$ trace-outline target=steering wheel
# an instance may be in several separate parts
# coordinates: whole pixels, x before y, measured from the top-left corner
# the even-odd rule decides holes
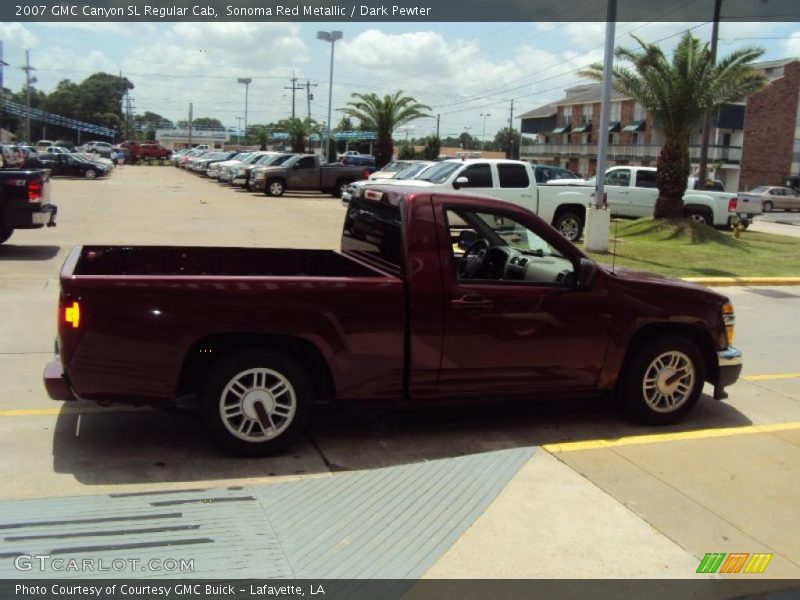
[[[465,252],[459,263],[458,272],[458,277],[467,279],[473,278],[480,272],[484,265],[490,245],[489,241],[483,238],[475,240]]]

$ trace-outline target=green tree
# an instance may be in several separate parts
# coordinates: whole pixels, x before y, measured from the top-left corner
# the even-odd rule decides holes
[[[440,154],[441,148],[441,140],[435,135],[431,135],[424,139],[423,152],[424,158],[430,160],[436,160]]]
[[[218,119],[207,117],[200,117],[192,119],[192,127],[198,129],[224,129],[223,124]],[[187,128],[189,124],[188,120],[180,120],[178,123],[178,127],[183,128]]]
[[[277,123],[277,127],[289,133],[293,153],[303,153],[306,149],[306,141],[313,133],[320,133],[321,129],[321,125],[312,119],[295,117],[281,120]]]
[[[416,152],[414,147],[409,143],[404,141],[399,145],[398,152],[398,159],[405,160],[410,160],[416,158]]]
[[[343,116],[335,128],[336,131],[350,131],[354,130],[354,126],[351,118],[349,117]]]
[[[168,119],[157,113],[147,111],[143,114],[138,114],[133,116],[133,122],[136,132],[137,139],[144,140],[151,140],[155,139],[155,133],[156,129],[167,128],[173,126],[173,123]]]
[[[612,73],[613,86],[617,91],[635,99],[652,115],[655,124],[663,130],[665,138],[657,163],[657,185],[659,194],[655,207],[655,218],[679,218],[683,216],[683,199],[690,171],[689,142],[692,132],[698,128],[706,112],[716,112],[724,103],[737,102],[758,91],[766,85],[766,78],[748,64],[765,54],[763,49],[747,48],[736,51],[714,64],[708,45],[702,43],[687,31],[680,40],[673,53],[671,62],[657,45],[646,43],[634,36],[639,45],[637,49],[616,48],[614,56],[632,66],[615,66]],[[595,80],[602,80],[602,64],[595,64],[580,73]]]
[[[426,105],[421,104],[409,96],[404,96],[401,90],[392,95],[385,95],[382,99],[375,93],[365,94],[353,93],[347,107],[338,109],[347,115],[359,119],[361,126],[377,133],[377,141],[375,147],[376,166],[380,168],[390,161],[394,152],[392,136],[394,129],[417,119],[431,116],[424,111],[431,109]]]
[[[112,128],[123,122],[122,101],[125,94],[128,90],[134,89],[134,85],[126,78],[100,72],[89,76],[78,85],[78,90],[83,116],[81,120]]]
[[[458,138],[458,145],[461,149],[465,150],[474,149],[478,147],[478,143],[476,139],[466,132],[463,132]]]
[[[496,133],[493,143],[493,149],[496,149],[505,153],[506,158],[513,159],[517,157],[518,155],[520,143],[520,133],[507,127],[506,127]]]
[[[276,125],[272,123],[268,124],[257,124],[249,125],[245,134],[245,143],[253,141],[259,145],[262,150],[266,150],[272,136],[272,132],[276,129]]]

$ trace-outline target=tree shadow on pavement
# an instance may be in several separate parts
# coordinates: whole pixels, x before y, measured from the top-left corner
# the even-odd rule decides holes
[[[24,245],[4,244],[0,246],[0,260],[42,261],[52,260],[61,250],[61,246],[45,245]]]
[[[289,476],[338,471],[371,469],[499,450],[548,444],[748,425],[751,421],[733,407],[704,395],[693,412],[682,424],[666,427],[652,428],[629,422],[608,399],[564,399],[540,401],[493,402],[401,407],[319,407],[309,433],[280,456],[248,460],[227,455],[215,445],[194,413],[178,414],[155,410],[99,409],[90,403],[62,411],[56,422],[53,445],[54,472],[72,474],[81,484],[92,485],[208,481]],[[77,410],[82,414],[77,436]]]

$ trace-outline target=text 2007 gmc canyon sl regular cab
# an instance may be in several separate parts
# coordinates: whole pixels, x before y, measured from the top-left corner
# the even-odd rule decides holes
[[[44,382],[51,398],[181,405],[194,397],[213,437],[230,450],[245,455],[266,455],[283,449],[304,429],[315,401],[429,401],[472,398],[491,404],[496,398],[594,394],[615,390],[630,412],[648,424],[670,423],[685,415],[696,404],[705,380],[714,385],[717,399],[739,377],[742,353],[732,347],[734,311],[726,297],[691,284],[647,274],[601,268],[537,216],[511,203],[393,186],[363,190],[348,205],[340,251],[188,247],[86,246],[73,249],[62,268],[57,358],[45,367]]]

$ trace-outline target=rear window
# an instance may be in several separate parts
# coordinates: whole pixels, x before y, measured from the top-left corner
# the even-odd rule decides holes
[[[388,268],[399,272],[403,271],[402,223],[400,201],[387,198],[381,201],[366,199],[362,196],[356,196],[350,200],[347,210],[341,244],[342,251],[350,251],[366,255]]]
[[[638,171],[636,174],[636,182],[635,186],[645,188],[657,188],[657,173],[654,171]]]

